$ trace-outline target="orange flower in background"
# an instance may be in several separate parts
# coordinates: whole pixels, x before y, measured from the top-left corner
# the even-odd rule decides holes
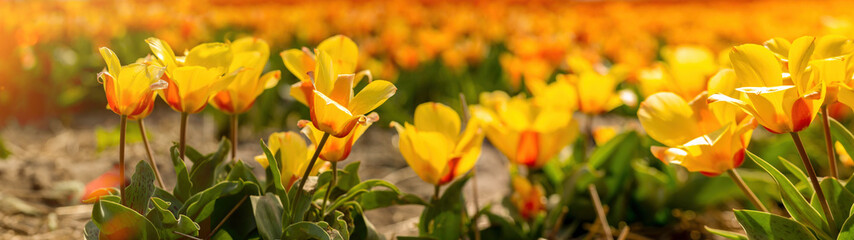
[[[130,119],[134,120],[143,118],[150,114],[153,108],[157,90],[163,89],[167,87],[166,81],[159,80],[165,71],[164,67],[155,66],[150,64],[142,63],[135,63],[124,66],[121,65],[115,53],[108,48],[102,47],[99,51],[107,64],[107,69],[98,74],[99,79],[103,85],[108,103],[108,108],[117,114],[128,117]]]
[[[353,145],[373,123],[379,120],[378,114],[372,112],[366,116],[366,121],[362,124],[357,124],[350,133],[340,138],[338,137],[329,137],[326,142],[319,156],[322,159],[329,162],[336,162],[345,160],[349,155]],[[301,132],[308,137],[313,144],[318,145],[324,133],[316,128],[311,124],[305,124],[300,126],[302,128]]]
[[[675,93],[684,99],[692,98],[705,90],[707,81],[718,69],[713,53],[708,48],[697,46],[689,46],[688,45],[671,48],[666,47],[661,51],[663,60],[651,68],[641,70],[638,75],[641,91],[644,96],[648,96],[658,92],[671,92]]]
[[[575,101],[575,91],[570,85],[559,81],[537,90],[533,99],[528,99],[521,95],[510,98],[505,92],[498,91],[489,93],[480,93],[480,104],[471,108],[473,116],[482,120],[486,136],[495,147],[499,150],[513,163],[523,165],[532,168],[539,168],[544,165],[574,140],[578,132],[577,125],[572,116],[576,106]]]
[[[307,168],[314,150],[314,146],[307,146],[305,141],[298,133],[289,131],[287,132],[277,132],[270,135],[268,143],[270,152],[276,155],[277,153],[281,156],[278,162],[282,165],[281,170],[281,179],[285,188],[289,190],[293,183],[300,178]],[[269,161],[265,155],[259,155],[254,158],[262,167],[267,168],[269,165]],[[316,164],[310,174],[312,176],[317,175],[318,171],[323,165],[321,164]]]
[[[433,185],[440,186],[451,182],[458,177],[466,173],[474,167],[480,155],[484,134],[480,129],[478,119],[472,119],[462,131],[460,116],[448,106],[439,103],[429,102],[419,105],[416,109],[413,124],[406,122],[404,126],[394,121],[390,124],[397,130],[399,136],[398,143],[399,150],[408,164],[422,180]]]
[[[276,86],[281,76],[280,70],[272,71],[262,75],[262,72],[269,58],[269,47],[264,40],[250,37],[246,37],[237,40],[231,43],[230,48],[234,58],[226,72],[236,72],[232,83],[227,86],[224,90],[220,91],[214,95],[210,102],[214,107],[228,114],[238,114],[246,112],[253,105],[256,98],[265,90]]]
[[[510,199],[521,216],[526,220],[530,220],[538,214],[545,212],[546,208],[544,191],[541,186],[534,185],[527,179],[517,175],[512,175],[512,182],[513,192]]]
[[[193,47],[184,57],[176,57],[170,46],[166,42],[156,38],[148,38],[146,41],[157,59],[159,65],[166,68],[166,73],[163,78],[168,83],[168,87],[159,93],[164,100],[173,110],[184,113],[197,113],[204,109],[210,98],[219,91],[224,89],[234,80],[235,74],[225,75],[232,62],[233,56],[229,44],[221,43],[206,43]]]

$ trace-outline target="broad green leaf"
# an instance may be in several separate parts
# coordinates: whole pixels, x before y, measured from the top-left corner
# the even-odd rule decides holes
[[[841,219],[847,219],[852,206],[854,203],[854,195],[850,192],[837,180],[833,178],[825,178],[820,183],[820,185],[827,201],[831,212],[837,224],[836,229],[841,229],[844,223]],[[814,193],[811,200],[812,208],[821,209],[820,203]],[[826,217],[824,211],[818,211],[822,217]]]
[[[161,239],[183,239],[184,237],[174,232],[178,232],[193,236],[198,236],[200,228],[198,224],[194,222],[185,215],[179,215],[177,219],[173,213],[168,210],[170,203],[154,196],[151,200],[154,207],[146,216],[147,219],[152,222],[155,227],[159,230]]]
[[[280,168],[276,167],[269,167],[268,169],[271,173],[272,179],[267,179],[268,182],[272,181],[275,188],[275,193],[279,198],[282,205],[284,209],[290,209],[288,193],[286,192],[285,188],[282,183],[281,178]],[[260,142],[261,146],[269,162],[269,166],[279,166],[278,160],[275,156],[269,149],[262,139]],[[285,212],[282,219],[289,219],[289,213]]]
[[[782,164],[789,172],[793,174],[798,181],[795,185],[802,191],[800,192],[807,191],[812,191],[810,184],[811,184],[807,177],[807,175],[797,166],[786,159],[780,156],[778,158]]]
[[[398,188],[392,184],[386,181],[377,179],[371,179],[360,183],[352,187],[343,195],[334,200],[331,205],[327,210],[335,209],[341,206],[344,202],[356,199],[356,198],[365,193],[376,187],[380,186],[385,187],[394,192],[399,194],[400,192]]]
[[[844,223],[837,238],[839,240],[850,239],[854,239],[854,214],[852,214],[852,215],[848,217],[846,221]]]
[[[417,196],[412,194],[401,194],[397,192],[389,190],[375,190],[369,192],[363,193],[359,199],[360,204],[364,210],[368,210],[382,208],[397,205],[404,205],[415,204],[425,206],[429,204]]]
[[[350,236],[350,240],[386,240],[382,235],[378,233],[372,223],[359,211],[351,211],[350,213],[353,220],[352,221],[354,226]]]
[[[748,237],[740,233],[733,232],[724,230],[716,229],[705,226],[705,229],[711,233],[728,239],[735,240],[748,240]]]
[[[92,220],[88,220],[90,221],[87,221],[84,227],[84,239],[87,240],[98,240],[99,238],[99,230],[98,228]]]
[[[290,222],[294,223],[302,221],[306,214],[312,206],[312,197],[316,188],[310,191],[306,191],[302,189],[297,189],[299,181],[297,182],[288,194],[288,198],[295,199],[295,206],[296,207],[291,207],[295,210],[291,214],[290,218]],[[296,199],[296,195],[297,191],[301,191],[300,198]]]
[[[486,216],[490,223],[492,227],[483,231],[485,239],[489,239],[486,234],[493,232],[499,232],[493,237],[504,239],[525,239],[524,234],[521,228],[506,219],[502,216],[493,213],[489,210],[492,206],[487,206],[481,212]]]
[[[462,213],[464,209],[464,201],[462,191],[463,188],[472,175],[469,173],[449,185],[445,190],[441,197],[437,200],[433,200],[429,206],[426,206],[419,220],[419,235],[424,236],[434,236],[434,231],[439,223],[438,216],[448,211],[458,218],[462,217]],[[454,238],[462,237],[458,235]],[[447,238],[439,238],[443,240]]]
[[[827,235],[826,233],[831,231],[829,227],[816,209],[812,207],[789,180],[781,173],[767,162],[759,157],[748,151],[747,154],[755,162],[775,179],[782,195],[782,200],[784,205],[792,217],[799,222],[803,223],[817,233]]]
[[[615,137],[597,149],[591,154],[588,165],[593,172],[604,171],[608,177],[602,179],[607,187],[601,194],[604,202],[612,202],[626,186],[632,176],[631,160],[635,158],[637,152],[640,147],[640,140],[636,132],[632,131],[628,131]]]
[[[251,201],[256,222],[259,234],[265,239],[270,240],[276,239],[282,235],[282,227],[281,222],[283,209],[280,201],[276,195],[272,193],[268,193],[263,196],[251,196]]]
[[[351,228],[350,230],[348,224],[345,218],[344,213],[337,210],[333,212],[333,216],[334,218],[332,219],[330,227],[336,230],[340,233],[343,240],[349,240],[350,236]]]
[[[318,221],[320,222],[316,222],[317,225],[326,231],[331,240],[345,240],[343,234],[337,229],[331,227],[328,223],[323,221]]]
[[[748,237],[755,240],[764,239],[793,240],[803,240],[816,239],[810,231],[802,224],[793,220],[768,213],[749,210],[735,210],[734,212],[737,219],[744,229]]]
[[[846,152],[850,153],[854,153],[854,135],[846,127],[836,120],[832,118],[829,118],[830,131],[833,139],[841,144]]]
[[[185,157],[195,164],[197,164],[202,161],[205,160],[206,156],[202,154],[195,149],[190,146],[186,146],[185,149]]]
[[[316,224],[311,222],[298,222],[288,226],[284,231],[281,239],[312,239],[327,240],[331,240],[331,239],[325,229],[322,228]]]
[[[172,193],[179,201],[185,202],[190,196],[190,192],[193,184],[190,180],[188,171],[183,161],[180,157],[178,149],[178,145],[177,143],[170,148],[171,157],[176,174],[177,178],[177,181]]]
[[[125,190],[126,191],[125,195],[127,198],[125,202],[128,207],[141,214],[147,214],[148,208],[149,200],[156,190],[153,182],[155,178],[153,170],[146,161],[139,161],[136,166],[131,182]]]
[[[240,193],[243,189],[244,185],[243,182],[235,181],[225,181],[217,184],[210,188],[196,194],[189,198],[179,212],[188,216],[198,222],[203,220],[209,217],[213,210],[215,199]]]
[[[96,202],[93,207],[92,220],[101,232],[99,238],[110,239],[160,239],[158,232],[154,225],[142,215],[132,209],[126,207],[114,202],[101,200]]]
[[[461,229],[463,219],[461,217],[461,212],[443,211],[437,215],[434,219],[434,223],[432,226],[431,236],[435,237],[438,239],[461,239],[462,235],[463,229]]]
[[[158,188],[156,188],[153,196],[151,197],[155,197],[167,202],[169,205],[167,209],[168,210],[176,216],[178,215],[178,212],[183,205],[183,203],[181,202],[174,196],[165,190]]]
[[[237,160],[234,165],[229,172],[226,180],[232,181],[237,180],[242,180],[248,182],[252,182],[260,186],[261,184],[253,173],[251,168],[247,165],[241,160]]]
[[[190,172],[190,179],[193,183],[191,193],[194,194],[203,191],[216,183],[216,178],[215,171],[220,164],[224,161],[230,150],[230,141],[226,138],[222,138],[218,145],[217,151],[213,155],[206,157],[199,162],[194,162],[194,166]]]

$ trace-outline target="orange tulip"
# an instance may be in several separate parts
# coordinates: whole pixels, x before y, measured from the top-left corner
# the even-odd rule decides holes
[[[512,182],[513,192],[510,199],[522,217],[526,220],[530,220],[538,214],[542,213],[546,210],[545,203],[544,190],[539,186],[534,185],[525,178],[514,174],[512,177]]]
[[[265,90],[276,86],[280,78],[281,74],[278,70],[269,72],[265,74],[261,74],[269,58],[269,47],[265,41],[257,38],[246,37],[237,40],[231,43],[231,50],[234,58],[227,72],[236,72],[233,82],[227,86],[224,90],[220,91],[214,95],[210,102],[214,107],[228,114],[238,114],[246,112],[253,105],[256,98]]]
[[[98,74],[98,77],[103,84],[108,103],[108,108],[115,113],[129,118],[133,120],[144,118],[152,111],[156,95],[156,91],[166,87],[167,83],[159,79],[164,72],[164,68],[145,63],[133,63],[122,67],[115,53],[108,48],[102,47],[99,51],[107,64],[107,69]]]
[[[380,119],[376,113],[371,113],[366,116],[366,121],[362,124],[354,126],[352,131],[343,137],[329,137],[326,142],[319,156],[322,159],[329,162],[336,162],[345,160],[349,155],[353,145],[372,124]],[[316,128],[311,124],[304,122],[300,125],[302,133],[308,137],[313,144],[318,145],[324,133]]]

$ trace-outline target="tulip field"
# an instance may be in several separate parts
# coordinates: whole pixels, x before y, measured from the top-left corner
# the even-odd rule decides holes
[[[736,1],[664,0],[522,1],[370,0],[360,1],[244,0],[124,1],[112,0],[0,0],[0,122],[0,239],[239,239],[404,240],[711,239],[854,240],[854,113],[854,1]]]

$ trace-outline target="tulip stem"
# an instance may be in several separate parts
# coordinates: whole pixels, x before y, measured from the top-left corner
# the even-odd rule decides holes
[[[302,178],[300,179],[300,183],[297,189],[296,188],[297,192],[291,204],[291,214],[294,214],[296,210],[296,205],[302,194],[304,186],[323,148],[330,135],[329,133],[324,133],[312,157],[310,162],[305,171]],[[299,218],[302,220],[305,217],[303,216]]]
[[[439,197],[440,189],[440,185],[436,184],[438,185],[435,185],[434,189],[434,193],[433,198],[432,196],[433,201],[438,201]]]
[[[805,150],[802,142],[797,132],[790,132],[807,172],[809,175],[812,184],[826,217],[829,226],[836,226],[833,216],[829,208],[827,201],[821,188],[811,162]]]
[[[156,179],[161,189],[165,189],[165,186],[163,182],[157,166],[156,161],[153,156],[153,152],[152,151],[148,140],[144,123],[143,119],[139,119],[138,121],[140,132],[146,151],[149,160],[155,174]]]
[[[475,217],[478,216],[477,212],[480,211],[480,208],[478,196],[478,185],[476,172],[477,168],[475,165],[470,171],[471,172],[472,190],[472,196],[474,204],[475,210]],[[461,92],[459,94],[461,108],[463,117],[464,129],[467,129],[471,116],[466,99],[465,95]],[[477,218],[471,220],[476,223],[473,225],[474,229],[475,240],[481,240],[481,236],[476,224]]]
[[[215,234],[217,230],[219,230],[222,226],[230,217],[245,201],[249,196],[250,195],[244,195],[244,197],[229,211],[226,215],[215,227],[212,231],[211,231],[206,239],[211,239],[211,237]]]
[[[768,210],[746,184],[734,168],[727,171],[728,174],[736,184],[743,192],[745,195],[752,203],[755,207],[764,212],[769,212]]]
[[[323,202],[321,209],[321,212],[324,212],[327,202],[335,186],[337,186],[337,161],[332,161],[331,163],[332,177],[331,181],[329,182]]]
[[[830,131],[828,110],[827,106],[821,108],[822,121],[824,133],[825,140],[827,149],[827,153],[829,166],[830,176],[834,178],[838,178],[837,168],[835,156],[834,146],[832,138]]]
[[[180,129],[179,148],[179,155],[182,160],[183,160],[185,155],[186,139],[186,131],[188,119],[188,113],[181,112],[181,117]]]
[[[602,226],[602,229],[606,239],[613,240],[613,235],[612,235],[610,226],[608,224],[604,208],[602,204],[597,191],[594,184],[589,184],[588,188],[596,210],[599,219]]]
[[[120,192],[121,204],[125,206],[125,165],[124,161],[125,153],[125,146],[126,132],[127,118],[126,114],[121,116],[120,124],[119,161],[120,188]]]
[[[232,147],[231,158],[232,162],[236,161],[238,140],[237,138],[238,134],[238,116],[239,115],[235,114],[230,115],[231,138],[231,143]]]

